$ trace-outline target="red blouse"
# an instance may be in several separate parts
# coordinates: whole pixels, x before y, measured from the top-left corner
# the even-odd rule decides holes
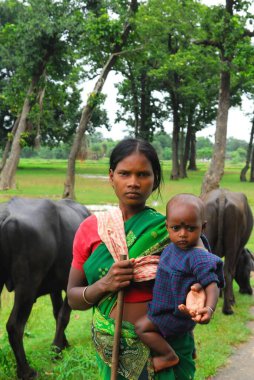
[[[98,232],[97,219],[95,215],[91,215],[82,222],[77,231],[74,239],[73,246],[73,254],[72,267],[79,270],[83,271],[83,266],[85,262],[92,253],[98,246],[101,242]],[[125,289],[124,301],[128,303],[134,302],[141,302],[150,301],[152,298],[152,291],[154,280],[150,281],[142,282],[132,282],[130,286]]]

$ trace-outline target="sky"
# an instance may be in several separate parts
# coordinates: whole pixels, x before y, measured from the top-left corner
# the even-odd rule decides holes
[[[241,109],[238,107],[233,107],[229,109],[228,125],[227,138],[232,137],[249,142],[251,127],[251,119],[253,116],[253,102],[244,97]],[[126,127],[124,123],[114,123],[115,116],[117,109],[116,99],[117,91],[113,85],[121,80],[121,76],[116,74],[114,71],[111,71],[108,76],[103,88],[103,93],[107,95],[107,97],[104,106],[108,113],[109,120],[112,127],[111,131],[108,131],[104,128],[99,129],[105,138],[111,138],[115,140],[121,140],[125,135],[124,130]],[[197,133],[197,137],[201,136],[208,137],[213,140],[215,132],[215,124],[212,125]],[[83,98],[86,102],[87,94],[92,91],[96,80],[92,80],[84,84]],[[203,4],[212,5],[225,4],[225,0],[202,0]],[[172,133],[172,123],[165,123],[165,132]]]

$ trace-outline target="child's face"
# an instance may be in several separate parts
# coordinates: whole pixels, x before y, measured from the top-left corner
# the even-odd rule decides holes
[[[185,250],[198,244],[199,239],[203,228],[204,228],[204,223],[202,226],[202,222],[199,210],[199,208],[191,204],[182,204],[178,203],[178,204],[169,209],[166,224],[170,239],[170,240],[180,248]]]

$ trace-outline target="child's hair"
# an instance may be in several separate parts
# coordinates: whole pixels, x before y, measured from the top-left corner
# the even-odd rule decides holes
[[[182,193],[174,196],[169,200],[166,206],[166,217],[168,217],[170,213],[170,208],[176,204],[182,203],[192,204],[190,205],[196,206],[200,214],[201,221],[204,221],[205,217],[205,209],[204,202],[197,196],[193,194],[187,193]]]
[[[121,141],[116,145],[112,151],[110,158],[110,170],[114,171],[118,163],[127,157],[136,152],[141,153],[150,161],[153,171],[154,175],[154,182],[153,191],[160,188],[161,183],[162,179],[162,172],[160,162],[156,151],[152,145],[148,142],[144,140],[140,139],[132,138],[128,138]]]

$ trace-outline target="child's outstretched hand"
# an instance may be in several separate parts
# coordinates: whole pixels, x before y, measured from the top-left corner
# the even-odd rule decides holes
[[[178,309],[185,314],[191,317],[193,321],[197,322],[198,323],[208,323],[210,319],[208,320],[207,321],[208,316],[205,317],[206,312],[205,314],[204,310],[208,311],[204,307],[206,299],[206,295],[204,290],[200,284],[195,284],[193,285],[192,285],[190,290],[187,295],[186,300],[186,305],[182,304],[178,306]]]
[[[192,319],[197,322],[201,324],[205,324],[209,323],[212,317],[214,311],[210,307],[206,306],[201,309],[197,310],[197,313],[195,319],[193,317]]]

